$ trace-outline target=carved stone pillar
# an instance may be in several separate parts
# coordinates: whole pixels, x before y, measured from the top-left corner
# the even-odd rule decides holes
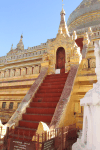
[[[1,78],[4,78],[4,71],[1,71]]]
[[[0,108],[2,108],[2,101],[0,101]]]
[[[90,59],[90,68],[96,68],[96,60],[94,59]]]
[[[33,74],[39,74],[39,66],[35,66],[33,70]]]
[[[21,68],[21,76],[26,75],[26,68]]]
[[[30,75],[32,74],[32,67],[27,67],[27,74]]]
[[[10,71],[10,77],[14,77],[15,75],[15,71],[16,70],[12,69]]]
[[[17,102],[14,102],[13,107],[13,109],[16,109],[17,107]]]
[[[9,70],[6,70],[5,75],[5,77],[9,77]]]
[[[9,106],[10,102],[6,102],[6,109],[9,109]]]
[[[88,45],[90,42],[87,32],[84,34],[83,44],[82,55],[83,60],[86,56],[87,50]]]
[[[20,72],[20,68],[17,68],[15,72],[15,76],[20,76],[21,75]]]

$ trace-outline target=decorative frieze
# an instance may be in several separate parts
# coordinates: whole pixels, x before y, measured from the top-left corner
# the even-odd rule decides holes
[[[14,68],[16,69],[12,68],[14,69],[1,70],[0,73],[0,78],[5,78],[17,76],[21,76],[35,74],[39,74],[40,72],[40,65],[39,65],[32,67],[33,66],[19,68]]]

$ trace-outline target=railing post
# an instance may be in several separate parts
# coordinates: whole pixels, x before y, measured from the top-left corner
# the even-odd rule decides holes
[[[61,145],[62,149],[63,150],[63,128],[62,126],[62,131],[61,135],[62,141],[62,147]]]
[[[6,136],[5,134],[4,141],[4,149],[2,150],[7,150],[7,142],[9,135],[9,127],[7,127]]]
[[[0,128],[1,128],[0,136],[0,140],[2,136],[2,125]]]
[[[45,131],[44,135],[45,133],[45,142],[47,140],[47,136],[46,138],[47,134]]]
[[[39,139],[40,137],[38,133],[37,136],[37,145],[36,150],[39,150]]]

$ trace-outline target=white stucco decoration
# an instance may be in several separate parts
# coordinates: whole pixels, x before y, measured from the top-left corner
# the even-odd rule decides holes
[[[77,142],[73,144],[72,149],[73,150],[100,150],[100,41],[98,40],[99,41],[95,41],[95,49],[96,65],[95,71],[97,76],[97,83],[93,84],[93,88],[87,92],[85,96],[80,101],[80,105],[83,106],[84,106],[84,111],[83,122],[83,126],[82,135],[81,139],[77,139]]]

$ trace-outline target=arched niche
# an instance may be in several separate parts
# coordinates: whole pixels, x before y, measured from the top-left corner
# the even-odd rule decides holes
[[[56,69],[61,69],[60,72],[61,73],[65,73],[65,51],[63,47],[59,47],[56,52]]]

